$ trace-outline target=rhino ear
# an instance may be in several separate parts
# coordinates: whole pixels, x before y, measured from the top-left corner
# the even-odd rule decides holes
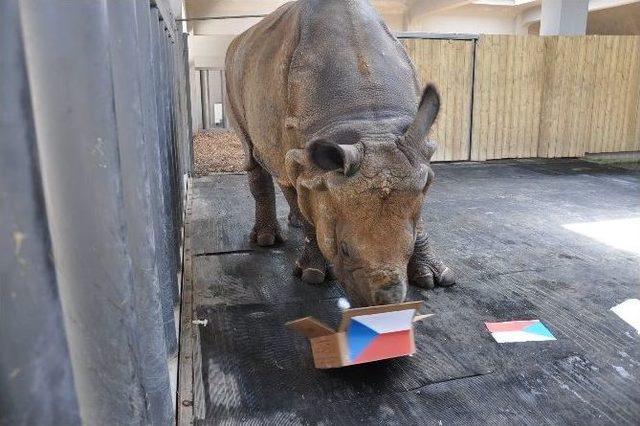
[[[354,144],[350,145],[344,144],[337,144],[333,142],[322,139],[316,139],[309,143],[307,148],[311,162],[320,169],[328,171],[340,170],[346,176],[352,176],[359,168],[363,157],[363,153],[359,144]]]
[[[440,107],[440,96],[436,87],[432,84],[428,84],[425,88],[414,120],[398,143],[400,148],[409,156],[412,163],[418,153],[428,162],[433,154],[436,147],[433,142],[425,142],[426,137],[438,114]]]
[[[303,186],[308,189],[321,190],[326,189],[326,186],[322,177],[323,176],[314,176],[307,173],[311,168],[309,162],[307,152],[303,149],[291,149],[286,153],[285,160],[285,167],[288,179],[294,187]]]

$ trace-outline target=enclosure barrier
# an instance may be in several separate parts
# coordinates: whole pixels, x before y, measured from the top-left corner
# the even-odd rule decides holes
[[[579,157],[589,153],[640,151],[640,36],[609,36],[551,37],[495,35],[482,35],[478,37],[458,37],[454,39],[428,39],[407,36],[401,39],[414,63],[422,82],[436,81],[443,97],[441,115],[434,126],[433,136],[440,144],[434,157],[436,161],[482,160],[508,158],[543,157]]]
[[[178,300],[183,199],[186,179],[192,165],[186,36],[178,31],[166,0],[34,0],[26,2],[7,0],[0,2],[0,209],[0,424],[170,424],[175,417],[167,362],[178,354],[174,312]]]

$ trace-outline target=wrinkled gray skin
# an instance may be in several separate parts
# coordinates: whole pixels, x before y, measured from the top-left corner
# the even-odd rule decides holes
[[[424,197],[433,177],[429,162],[435,146],[424,141],[439,109],[439,96],[434,86],[427,86],[419,103],[419,88],[413,67],[402,46],[393,36],[372,7],[364,0],[301,0],[284,5],[233,41],[226,56],[227,103],[232,121],[243,143],[251,191],[256,201],[255,222],[251,237],[258,245],[269,246],[283,240],[276,216],[273,177],[281,188],[290,206],[289,224],[302,226],[306,242],[295,269],[305,282],[322,283],[329,272],[329,265],[355,305],[388,304],[405,300],[408,282],[426,288],[454,283],[453,272],[431,255],[428,239],[419,224]]]

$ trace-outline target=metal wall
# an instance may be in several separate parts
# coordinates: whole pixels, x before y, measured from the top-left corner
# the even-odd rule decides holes
[[[167,361],[178,355],[174,311],[178,301],[184,190],[192,163],[186,42],[164,0],[33,0],[26,2],[7,0],[0,2],[0,316],[0,424],[169,424],[175,417]]]

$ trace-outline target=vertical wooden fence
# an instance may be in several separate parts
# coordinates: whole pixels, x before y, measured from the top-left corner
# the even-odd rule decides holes
[[[439,147],[434,156],[434,161],[457,161],[469,159],[471,123],[471,108],[473,76],[473,60],[474,40],[424,39],[403,39],[403,43],[416,68],[419,78],[424,86],[428,81],[435,81],[443,94],[442,113],[434,126],[432,133],[433,139],[439,142]]]
[[[483,35],[475,40],[402,39],[422,82],[433,81],[438,84],[443,97],[442,114],[435,126],[433,136],[440,144],[435,161],[478,160],[535,157],[579,157],[589,153],[640,151],[640,36],[539,37],[535,36]]]
[[[545,85],[542,104],[538,155],[542,157],[572,157],[581,156],[585,153],[636,151],[640,149],[640,37],[631,36],[588,36],[584,37],[549,37],[544,39],[546,60],[543,73]]]

